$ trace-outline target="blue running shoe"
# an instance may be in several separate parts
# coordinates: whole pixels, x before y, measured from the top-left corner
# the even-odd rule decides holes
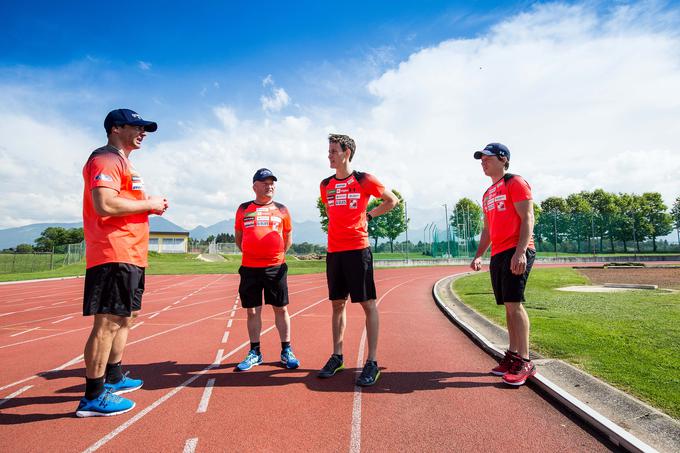
[[[281,363],[285,365],[289,369],[294,369],[299,367],[300,363],[294,354],[290,346],[284,349],[281,354]]]
[[[237,369],[240,371],[246,371],[250,369],[254,366],[261,364],[263,361],[262,354],[257,354],[254,350],[250,350],[247,356],[242,362],[237,365]]]
[[[115,395],[108,390],[106,390],[95,399],[89,400],[83,397],[80,402],[76,412],[76,417],[113,416],[127,412],[135,407],[135,403],[129,399]]]
[[[138,389],[142,387],[143,381],[139,379],[128,378],[127,376],[129,372],[126,372],[123,376],[121,380],[115,383],[105,383],[104,386],[105,389],[116,395],[120,395],[126,393],[131,392]]]

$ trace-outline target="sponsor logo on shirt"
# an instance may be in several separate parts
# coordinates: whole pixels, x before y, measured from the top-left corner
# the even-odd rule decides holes
[[[282,219],[280,217],[276,216],[271,216],[271,220],[272,222],[276,222],[278,223],[282,221]]]
[[[495,201],[501,201],[506,200],[506,195],[502,194],[504,195],[499,195],[495,197]]]
[[[351,199],[353,200],[350,200],[349,208],[352,209],[357,209],[357,207],[358,203],[356,199]]]
[[[337,200],[336,202],[336,206],[342,206],[347,205],[347,200]]]
[[[261,226],[268,227],[269,225],[269,220],[263,220],[259,218],[257,220],[257,226]]]
[[[351,193],[346,196],[350,199],[359,199],[361,198],[361,194],[357,193]]]
[[[347,187],[347,183],[339,183],[335,185],[335,188],[338,189]]]
[[[144,188],[144,187],[143,183],[135,184],[134,182],[132,185],[132,190],[143,190]]]
[[[505,211],[506,209],[505,203],[506,202],[502,201],[498,203],[497,202],[497,207],[499,211]]]
[[[328,204],[329,208],[330,206],[334,206],[334,204],[335,204],[333,199],[329,199],[331,200],[328,200]]]
[[[351,177],[347,180],[347,185],[353,184],[355,181],[354,177],[353,176]]]
[[[270,208],[268,207],[261,207],[256,209],[256,212],[260,212],[269,211]]]
[[[268,216],[257,216],[256,220],[259,222],[260,221],[269,221],[270,217]]]
[[[254,227],[255,223],[254,220],[249,220],[251,221],[244,221],[244,227],[249,228],[250,228]]]
[[[339,194],[335,196],[336,201],[337,200],[343,200],[347,199],[347,194]]]
[[[110,182],[113,180],[111,176],[102,173],[98,175],[95,178],[96,181],[103,181]]]
[[[249,212],[244,214],[244,218],[249,218],[253,217],[252,218],[256,217],[256,213],[254,212]]]
[[[327,195],[334,195],[336,192],[336,190],[330,189],[332,190],[328,190],[326,191]]]

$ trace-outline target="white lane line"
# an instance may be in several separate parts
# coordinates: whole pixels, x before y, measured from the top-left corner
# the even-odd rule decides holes
[[[45,306],[37,306],[39,307],[35,307],[28,309],[24,310],[24,312],[34,311],[42,308],[45,308]]]
[[[11,315],[17,312],[10,312],[8,313],[4,313],[0,314],[0,317]]]
[[[92,328],[90,327],[84,327],[82,328],[74,329],[45,336],[22,341],[16,343],[12,343],[7,345],[0,346],[0,349],[2,349],[15,346],[33,342],[54,337],[84,330]]]
[[[350,447],[349,449],[350,453],[361,453],[361,418],[362,396],[362,387],[355,386],[353,400],[352,419],[351,426]],[[357,361],[357,378],[364,364],[364,352],[367,335],[366,329],[364,327],[359,347],[359,351]],[[423,277],[419,277],[406,281],[391,288],[383,294],[381,298],[377,301],[376,306],[380,304],[389,293],[401,286]]]
[[[231,328],[232,327],[233,319],[229,319],[227,324],[227,328]]]
[[[216,378],[213,378],[208,380],[200,402],[198,408],[196,412],[199,413],[205,413],[207,410],[209,402],[212,392]]]
[[[75,316],[68,316],[68,317],[60,319],[60,320],[53,321],[51,324],[56,324],[65,321],[69,319],[71,319]]]
[[[170,309],[171,307],[169,306],[167,306],[160,311],[166,311]]]
[[[18,390],[4,398],[0,400],[0,406],[4,405],[7,402],[13,398],[17,396],[34,386],[32,385],[28,385]]]
[[[226,330],[221,341],[222,344],[227,343],[229,336],[230,332]]]
[[[183,453],[194,453],[196,449],[198,441],[198,438],[191,438],[186,441],[183,451]]]
[[[145,323],[143,322],[145,321],[141,321],[136,323],[130,328],[130,330],[134,330],[135,329]]]
[[[37,327],[33,328],[20,332],[10,335],[10,337],[14,337],[25,334],[26,333],[40,329],[40,327]]]
[[[236,310],[232,310],[230,316],[232,318],[235,316],[236,312]]]
[[[181,302],[182,301],[177,301],[173,302],[173,305],[175,305]]]
[[[219,365],[223,359],[224,350],[223,349],[219,349],[217,352],[216,357],[213,363],[213,365]]]
[[[212,364],[198,372],[147,407],[106,435],[86,449],[83,453],[91,453],[97,450],[117,436],[163,403],[168,400],[202,376],[218,366]],[[222,357],[222,360],[226,359],[238,352],[250,344],[248,340],[241,344]],[[311,304],[295,313],[289,316],[292,318],[306,311],[327,300],[327,297],[324,298]],[[273,325],[262,331],[261,336],[273,330],[276,325]]]
[[[54,306],[66,303],[66,301],[61,301],[63,302],[57,302],[50,305]]]
[[[158,317],[159,312],[158,312],[156,313],[155,313],[149,316],[149,319],[152,319],[156,317],[157,315]]]

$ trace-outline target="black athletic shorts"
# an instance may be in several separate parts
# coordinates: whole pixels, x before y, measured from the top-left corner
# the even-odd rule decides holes
[[[129,318],[133,312],[141,309],[142,297],[145,286],[145,268],[126,263],[107,263],[86,269],[83,305],[83,315],[88,316],[98,314],[110,314]]]
[[[373,273],[373,258],[370,248],[327,253],[326,262],[326,273],[330,300],[346,299],[349,294],[353,303],[369,301],[376,298],[376,291]]]
[[[524,292],[527,280],[535,259],[536,252],[531,249],[527,249],[526,254],[526,259],[527,263],[525,271],[522,275],[517,275],[511,272],[511,259],[514,254],[516,249],[512,248],[499,253],[491,257],[490,264],[490,272],[492,285],[497,305],[501,305],[505,302],[525,302]]]
[[[282,265],[262,268],[240,266],[239,271],[240,277],[239,294],[243,308],[252,308],[262,306],[262,295],[264,290],[264,298],[265,304],[277,307],[282,307],[288,305],[287,264],[283,263]]]

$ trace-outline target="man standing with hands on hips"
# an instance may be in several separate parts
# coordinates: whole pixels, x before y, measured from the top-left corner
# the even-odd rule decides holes
[[[505,306],[507,326],[509,337],[509,347],[499,365],[491,370],[493,374],[502,376],[505,383],[517,386],[524,384],[527,379],[536,373],[535,367],[529,356],[529,336],[530,324],[527,312],[522,304],[525,300],[524,294],[525,286],[535,258],[533,235],[534,221],[532,196],[529,184],[520,176],[507,173],[511,154],[507,147],[499,143],[491,143],[482,150],[474,153],[474,159],[480,159],[484,173],[492,179],[492,184],[483,195],[484,226],[477,252],[469,267],[478,272],[481,268],[481,258],[491,244],[490,275],[496,303]]]
[[[372,175],[351,170],[350,163],[356,151],[355,141],[347,135],[330,134],[328,156],[331,169],[335,169],[335,174],[323,180],[320,186],[320,192],[328,217],[327,281],[332,308],[333,353],[317,377],[328,378],[344,368],[342,349],[346,322],[346,303],[349,295],[353,303],[360,303],[366,316],[366,329],[368,344],[368,358],[356,383],[360,386],[371,386],[381,377],[376,358],[379,327],[379,318],[376,299],[376,291],[373,274],[373,260],[368,239],[368,222],[374,217],[387,213],[398,204],[398,198]],[[365,212],[371,195],[384,201],[369,212]]]
[[[121,362],[131,324],[141,307],[145,278],[149,237],[148,214],[163,214],[168,207],[167,198],[146,195],[142,178],[132,165],[129,158],[131,152],[140,148],[146,133],[157,131],[157,123],[143,120],[134,110],[119,109],[109,112],[104,122],[108,144],[92,152],[83,169],[84,186],[83,205],[83,219],[86,248],[86,268],[83,308],[83,316],[94,316],[93,327],[85,347],[84,358],[86,369],[86,391],[76,411],[77,417],[110,416],[126,412],[132,409],[136,403],[117,395],[140,389],[144,381],[131,378],[121,372]]]

